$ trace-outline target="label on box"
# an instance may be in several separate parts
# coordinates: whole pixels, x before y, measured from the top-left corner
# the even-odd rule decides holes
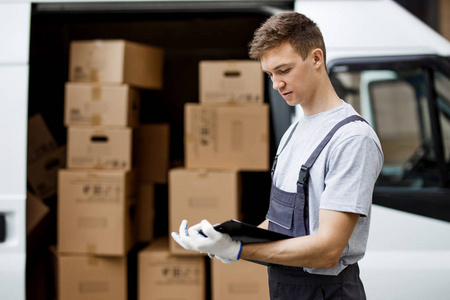
[[[197,261],[190,263],[186,261],[180,262],[169,262],[167,261],[163,262],[153,261],[149,263],[149,267],[152,269],[154,274],[158,276],[155,282],[158,285],[197,285],[201,284],[202,275],[201,266]]]
[[[122,182],[121,178],[78,178],[71,180],[70,185],[79,191],[77,194],[76,202],[81,203],[118,203],[120,199],[124,194]]]
[[[105,293],[109,291],[110,290],[109,286],[109,282],[105,281],[82,281],[78,283],[78,289],[81,295],[82,294],[90,294]]]
[[[78,228],[83,229],[104,229],[108,227],[108,223],[106,218],[104,217],[81,217],[79,218],[78,219]],[[94,253],[97,251],[91,251]]]
[[[198,116],[192,118],[195,120],[194,130],[196,131],[195,138],[199,141],[194,144],[200,147],[212,147],[214,152],[217,152],[217,148],[216,141],[217,137],[216,134],[216,130],[217,124],[216,126],[217,117],[216,110],[212,109],[204,108],[205,109],[200,109],[196,112]]]
[[[219,133],[217,121],[217,111],[214,109],[202,108],[197,111],[198,115],[193,117],[196,123],[194,129],[196,133],[194,137],[197,141],[194,143],[198,148],[208,148],[214,152],[219,152],[218,145]],[[243,124],[241,120],[236,119],[227,124],[229,126],[230,140],[230,145],[229,143],[230,150],[238,152],[242,150],[244,142],[243,129]]]
[[[221,198],[212,196],[204,197],[200,197],[196,196],[198,197],[190,197],[188,200],[188,204],[190,208],[197,209],[212,209],[219,208],[220,206],[220,199]]]
[[[93,125],[97,125],[102,124],[101,119],[103,114],[105,114],[108,110],[108,103],[96,101],[98,102],[93,101],[91,102],[85,102],[81,110],[80,108],[76,107],[72,107],[69,112],[69,123],[84,123]]]
[[[267,170],[269,166],[269,123],[268,106],[264,104],[259,106],[241,105],[207,105],[188,103],[185,107],[185,159],[187,168],[231,169],[248,170]]]

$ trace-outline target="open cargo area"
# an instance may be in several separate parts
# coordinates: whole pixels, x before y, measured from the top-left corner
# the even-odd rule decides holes
[[[62,240],[72,243],[67,236],[77,225],[75,211],[92,198],[84,198],[88,190],[88,184],[78,192],[69,190],[75,186],[68,180],[64,187],[60,178],[58,193],[40,200],[48,207],[43,220],[28,237],[27,256],[27,298],[32,299],[53,299],[59,295],[83,295],[69,289],[70,282],[77,282],[83,279],[83,273],[70,275],[75,265],[87,270],[95,264],[104,272],[114,272],[115,278],[109,284],[116,286],[116,299],[122,299],[125,290],[129,299],[136,299],[138,291],[138,253],[155,239],[170,236],[169,219],[169,191],[168,170],[185,166],[185,103],[200,103],[199,65],[201,61],[231,61],[248,60],[248,45],[256,28],[268,17],[281,9],[293,10],[293,4],[288,1],[270,1],[258,3],[252,2],[210,6],[206,3],[186,4],[157,3],[57,4],[34,4],[31,22],[29,93],[28,115],[31,119],[40,116],[50,132],[50,146],[60,149],[58,168],[110,168],[112,165],[78,164],[72,159],[82,150],[85,156],[96,147],[88,144],[81,150],[81,131],[90,130],[79,117],[74,124],[68,121],[65,101],[69,88],[79,100],[89,94],[85,83],[72,83],[69,75],[71,44],[75,41],[111,41],[120,40],[153,46],[163,50],[162,88],[139,88],[138,126],[134,116],[116,110],[108,121],[120,125],[134,127],[133,155],[148,163],[152,155],[154,166],[166,174],[153,175],[153,170],[137,170],[140,178],[151,178],[144,183],[136,183],[134,187],[138,199],[126,200],[126,210],[141,209],[133,214],[142,221],[124,223],[128,232],[131,226],[147,226],[144,230],[137,230],[136,245],[118,262],[105,260],[100,245],[82,241],[76,252],[92,255],[92,260],[83,261],[84,254],[77,259],[82,259],[71,267],[68,260],[76,258],[67,254],[73,247],[58,253],[58,247],[49,250],[49,246],[59,244]],[[263,77],[264,97],[257,100],[267,115],[268,136],[261,140],[262,146],[267,145],[263,152],[263,165],[254,170],[250,167],[239,171],[239,184],[232,193],[237,193],[239,209],[229,216],[222,215],[224,219],[237,218],[256,225],[264,220],[268,205],[270,189],[269,161],[275,152],[279,135],[290,123],[291,111],[287,105],[272,112],[271,102],[283,101],[271,92],[271,84]],[[120,95],[133,94],[126,85],[123,92],[103,89],[100,97],[98,88],[93,88],[91,96],[103,101],[103,97],[118,98],[121,106],[127,109]],[[208,299],[213,295],[209,261],[206,260],[206,274],[202,274],[199,294]],[[86,283],[78,285],[85,292],[107,293],[107,284]],[[63,190],[74,196],[71,210],[60,205],[59,193]],[[106,222],[92,217],[83,219],[82,226],[105,226]],[[102,179],[93,170],[83,175],[82,182],[88,182],[93,175],[99,183]],[[110,155],[116,149],[130,143],[128,135],[125,143],[117,142],[106,150]],[[253,291],[239,291],[244,295],[253,294],[257,297],[262,294],[260,288],[266,289],[263,275],[263,286]],[[97,187],[102,193],[106,193],[108,186]],[[69,218],[73,219],[70,230],[66,225]],[[150,199],[139,201],[139,193]],[[227,164],[223,160],[218,168],[226,168]],[[130,168],[129,160],[121,164]],[[119,252],[129,249],[130,242]],[[274,119],[274,113],[284,118]],[[101,122],[97,118],[90,126]],[[146,136],[154,137],[151,144]],[[212,197],[207,191],[203,197]],[[93,180],[90,189],[95,190]],[[168,165],[160,164],[167,159]],[[104,247],[103,253],[111,252]],[[206,170],[212,177],[213,171]],[[85,200],[75,200],[78,196]],[[147,228],[150,221],[152,228]],[[61,220],[62,211],[65,217]]]

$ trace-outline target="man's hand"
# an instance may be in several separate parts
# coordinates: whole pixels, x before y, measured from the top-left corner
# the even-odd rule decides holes
[[[204,220],[200,223],[188,228],[188,222],[184,219],[180,226],[179,233],[172,232],[172,236],[176,242],[186,249],[196,251],[203,253],[208,253],[210,257],[216,256],[220,260],[225,263],[231,263],[239,260],[242,247],[242,242],[232,240],[228,234],[224,234],[217,231],[214,228],[207,220]]]

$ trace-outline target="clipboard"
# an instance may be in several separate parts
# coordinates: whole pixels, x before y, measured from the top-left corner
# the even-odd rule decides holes
[[[244,244],[249,243],[255,243],[275,241],[279,240],[293,238],[287,235],[268,230],[252,225],[238,221],[238,220],[231,219],[220,224],[214,226],[215,230],[220,232],[229,234],[233,240],[242,241]],[[251,262],[267,266],[269,265],[269,263],[253,260],[246,260]]]
[[[293,238],[287,235],[268,230],[236,220],[231,219],[220,224],[215,225],[214,229],[222,233],[226,233],[230,235],[233,240],[242,241],[244,244],[249,243],[254,243],[275,241],[284,239]]]

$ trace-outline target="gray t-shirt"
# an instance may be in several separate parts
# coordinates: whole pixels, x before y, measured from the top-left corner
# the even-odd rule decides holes
[[[309,189],[309,198],[310,234],[315,234],[319,226],[319,210],[323,209],[346,212],[357,213],[361,215],[337,266],[331,269],[313,268],[305,268],[306,271],[313,274],[336,275],[348,265],[355,263],[363,257],[365,252],[368,238],[372,197],[375,182],[381,170],[383,162],[383,155],[378,137],[374,131],[366,122],[356,121],[345,125],[337,131],[319,156],[310,170]],[[335,124],[349,116],[358,114],[351,105],[344,102],[342,105],[332,110],[309,116],[304,115],[300,117],[297,128],[288,144],[279,156],[275,173],[273,178],[275,186],[287,192],[296,192],[297,188],[296,184],[300,168]],[[282,149],[295,123],[286,132],[280,142],[278,152]]]

